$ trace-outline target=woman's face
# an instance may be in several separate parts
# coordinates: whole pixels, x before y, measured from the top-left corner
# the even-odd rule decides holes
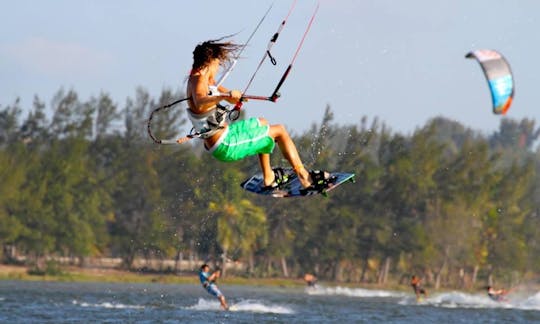
[[[219,68],[220,64],[220,60],[216,58],[211,60],[208,66],[209,70],[212,74],[216,74]]]

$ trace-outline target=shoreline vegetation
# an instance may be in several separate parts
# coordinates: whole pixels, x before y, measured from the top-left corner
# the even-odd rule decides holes
[[[164,272],[151,272],[135,271],[105,268],[83,268],[75,266],[62,266],[56,274],[36,274],[32,273],[32,267],[21,265],[10,265],[0,264],[0,280],[40,281],[61,282],[94,282],[117,283],[150,283],[173,284],[198,284],[198,280],[196,272],[191,273],[186,271],[179,274],[168,273]],[[285,287],[290,288],[307,286],[301,278],[250,278],[232,275],[220,279],[220,283],[226,285],[245,285],[260,286]],[[343,284],[348,286],[352,284]]]
[[[256,157],[225,165],[204,152],[201,145],[157,146],[148,138],[147,129],[149,112],[183,95],[166,89],[157,97],[140,87],[123,105],[115,103],[106,92],[83,101],[74,90],[60,90],[49,105],[37,98],[28,106],[17,100],[0,108],[0,185],[0,263],[30,265],[29,274],[58,275],[68,271],[63,266],[78,266],[82,268],[142,269],[164,273],[192,273],[201,265],[176,266],[182,262],[206,260],[226,271],[224,285],[234,275],[251,283],[265,282],[266,278],[300,278],[307,273],[315,273],[321,283],[350,283],[355,287],[402,287],[408,289],[411,275],[419,276],[427,290],[442,289],[474,290],[486,285],[512,287],[525,282],[540,283],[540,243],[537,230],[540,226],[540,128],[534,120],[504,118],[494,134],[484,134],[443,116],[435,116],[409,134],[396,133],[381,120],[365,116],[342,126],[333,121],[334,112],[328,104],[321,119],[308,130],[292,136],[307,167],[355,173],[357,181],[331,193],[329,198],[272,199],[246,193],[238,184],[260,169]],[[189,132],[189,121],[183,108],[164,111],[154,122],[155,133],[162,138],[175,138]],[[272,155],[272,166],[286,165],[280,153]],[[92,264],[90,259],[108,260],[114,263]],[[243,268],[228,272],[229,265],[238,265]],[[166,261],[154,266],[146,260]],[[72,273],[73,281],[83,274]],[[52,258],[60,265],[47,264]],[[166,276],[154,280],[174,280]]]
[[[61,266],[57,274],[33,274],[31,266],[21,265],[12,265],[0,264],[0,282],[5,280],[24,281],[65,282],[96,283],[141,284],[191,284],[198,285],[198,280],[196,272],[183,271],[179,274],[167,272],[146,272],[138,270],[125,270],[109,268],[90,268],[74,266]],[[230,275],[220,279],[220,284],[224,286],[231,285],[262,287],[297,288],[306,288],[306,284],[302,278],[284,278],[280,277],[266,278],[245,277],[236,275]],[[389,282],[385,284],[329,281],[323,281],[318,284],[322,287],[337,287],[353,289],[384,290],[412,292],[409,284],[402,284],[395,282]],[[431,292],[459,291],[473,293],[477,293],[484,290],[482,286],[457,289],[442,288],[436,289],[429,285],[425,287]],[[540,290],[540,284],[528,284],[528,291]]]
[[[167,284],[198,284],[198,280],[196,272],[185,271],[179,274],[167,272],[145,272],[138,270],[126,270],[106,268],[84,268],[76,266],[61,266],[56,274],[36,274],[32,272],[33,267],[24,265],[12,265],[0,264],[0,281],[6,280],[60,282],[115,283],[152,284],[152,283]],[[247,277],[235,275],[229,275],[220,279],[220,284],[227,285],[260,286],[269,287],[292,288],[303,288],[307,286],[302,278],[284,278],[280,277],[264,278]],[[370,289],[380,289],[402,291],[407,291],[411,289],[408,285],[392,284],[380,284],[364,283],[342,282],[324,281],[319,284],[326,287],[339,287]]]

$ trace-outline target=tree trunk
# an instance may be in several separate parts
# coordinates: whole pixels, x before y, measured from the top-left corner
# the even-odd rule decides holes
[[[86,266],[87,262],[87,257],[81,256],[80,258],[79,256],[78,262],[78,266],[82,268]]]
[[[459,288],[461,289],[465,288],[466,284],[467,284],[466,279],[467,275],[465,270],[464,268],[460,268],[459,271]]]
[[[364,254],[362,262],[363,262],[361,274],[360,279],[361,282],[365,282],[366,278],[367,269],[369,264],[369,258],[371,254],[371,248],[368,249],[367,248]]]
[[[3,247],[3,261],[10,263],[17,260],[17,254],[15,245],[9,244],[4,244]]]
[[[440,285],[442,274],[444,270],[447,266],[448,260],[449,259],[450,247],[448,246],[446,246],[444,256],[444,260],[442,265],[438,271],[437,271],[435,279],[435,288],[438,289],[440,288]]]
[[[254,273],[255,268],[254,253],[250,253],[249,256],[249,271],[248,271],[251,277]]]
[[[287,278],[289,277],[289,274],[287,266],[286,258],[282,256],[281,258],[281,262],[282,272],[284,277]]]
[[[272,259],[272,257],[268,256],[267,257],[267,263],[266,261],[267,265],[266,276],[271,276],[273,268]]]
[[[445,256],[445,258],[442,265],[436,273],[435,276],[435,289],[439,289],[440,288],[442,273],[446,266],[447,262],[447,258]]]
[[[123,260],[123,267],[129,270],[131,270],[135,259],[136,251],[132,246],[130,246],[126,255],[124,255]]]
[[[477,265],[475,265],[473,272],[472,278],[471,282],[472,280],[472,285],[474,286],[476,284],[478,272],[479,272],[479,266]]]
[[[379,284],[386,284],[387,282],[390,266],[391,262],[391,258],[390,257],[386,257],[384,262],[383,265],[381,265],[378,281]]]
[[[436,272],[435,277],[435,289],[439,289],[440,287],[441,270],[440,270]]]
[[[37,255],[36,258],[36,269],[40,271],[45,271],[46,269],[46,257],[41,255]]]
[[[179,268],[183,260],[183,252],[179,249],[177,251],[175,259],[174,272],[177,273],[182,270]]]
[[[342,266],[340,260],[336,261],[334,269],[334,280],[340,282],[342,281]]]
[[[196,268],[194,264],[194,258],[195,260],[194,251],[194,240],[190,240],[189,245],[189,249],[188,260],[189,260],[188,264],[189,270],[195,270]],[[198,256],[200,260],[200,256],[198,254]]]
[[[227,268],[227,252],[224,248],[222,255],[221,254],[222,261],[221,259],[222,265],[222,274],[221,272],[222,277],[224,277],[226,276]]]

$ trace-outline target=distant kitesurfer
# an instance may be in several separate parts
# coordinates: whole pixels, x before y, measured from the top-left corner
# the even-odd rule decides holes
[[[304,280],[308,286],[309,287],[315,287],[315,286],[317,282],[317,277],[315,275],[308,273],[307,272],[304,276]]]
[[[489,285],[485,287],[485,288],[489,297],[494,301],[500,302],[505,300],[508,293],[508,291],[504,289],[499,289],[497,290],[492,287],[492,286]]]
[[[270,155],[273,151],[276,143],[285,158],[291,165],[302,185],[305,189],[313,191],[321,191],[327,187],[325,181],[329,176],[328,172],[318,171],[306,171],[297,150],[289,134],[283,125],[269,125],[267,120],[263,118],[253,118],[238,121],[229,125],[226,121],[227,111],[219,102],[224,101],[234,104],[241,100],[243,94],[238,90],[230,90],[222,86],[216,87],[216,76],[221,65],[231,61],[234,55],[242,46],[229,42],[220,42],[220,40],[209,40],[197,45],[193,52],[193,63],[191,72],[188,79],[186,93],[189,98],[188,103],[188,116],[192,123],[195,132],[199,133],[204,142],[204,146],[216,159],[226,162],[239,160],[252,155],[258,155],[260,164],[264,178],[264,189],[272,190],[288,180],[281,168],[272,169],[270,162]]]
[[[203,264],[200,269],[199,276],[200,281],[202,285],[207,291],[210,294],[218,298],[220,302],[221,306],[224,310],[228,310],[229,307],[224,296],[217,286],[216,283],[217,279],[221,276],[221,268],[216,268],[214,272],[210,274],[210,268],[207,264]]]
[[[417,300],[421,300],[422,296],[420,295],[423,295],[427,298],[428,295],[427,290],[421,287],[421,279],[418,277],[414,275],[411,277],[411,281],[410,283],[414,291]]]

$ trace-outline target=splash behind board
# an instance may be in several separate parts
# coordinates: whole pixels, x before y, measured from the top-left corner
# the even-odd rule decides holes
[[[246,190],[257,194],[275,197],[277,198],[296,197],[303,197],[321,194],[325,195],[330,191],[336,188],[340,185],[348,181],[354,182],[354,173],[336,172],[330,172],[330,180],[326,189],[321,191],[309,191],[305,192],[297,176],[291,168],[283,168],[289,179],[286,183],[273,190],[263,190],[262,188],[264,185],[262,173],[258,173],[241,183],[241,187]]]

